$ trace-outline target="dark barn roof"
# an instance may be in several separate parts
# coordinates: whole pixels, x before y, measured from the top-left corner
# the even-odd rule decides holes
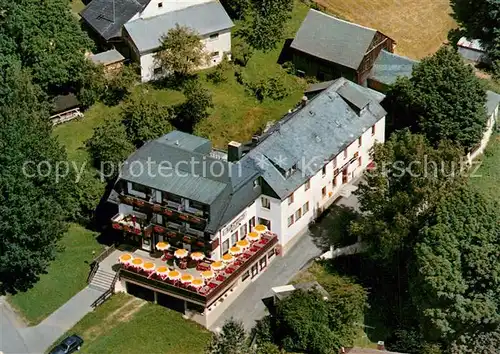
[[[74,108],[79,107],[80,103],[74,94],[70,93],[71,94],[56,96],[53,100],[53,109],[50,114],[56,114],[61,113]]]
[[[101,37],[107,41],[113,38],[120,37],[122,28],[125,23],[131,19],[134,15],[143,10],[150,0],[92,0],[80,13],[80,15]]]
[[[357,70],[377,31],[363,26],[342,20],[330,15],[311,9],[302,23],[291,45],[292,48],[330,62],[339,64],[348,68],[356,69]]]

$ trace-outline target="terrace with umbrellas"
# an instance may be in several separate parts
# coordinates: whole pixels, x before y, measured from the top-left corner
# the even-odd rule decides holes
[[[273,251],[278,241],[277,235],[271,232],[263,225],[256,225],[252,232],[248,233],[244,239],[236,242],[220,260],[215,260],[208,259],[203,252],[191,252],[182,248],[176,249],[166,242],[158,242],[155,248],[163,254],[158,259],[143,251],[137,251],[129,253],[121,253],[117,261],[121,265],[120,278],[146,285],[158,291],[176,295],[203,306],[207,307],[216,300],[262,257]]]

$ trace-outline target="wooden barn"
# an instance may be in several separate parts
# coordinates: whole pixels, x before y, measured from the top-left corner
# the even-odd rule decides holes
[[[383,49],[393,54],[395,46],[395,41],[379,31],[339,19],[333,16],[311,9],[307,15],[291,44],[293,62],[300,75],[314,76],[323,81],[344,77],[361,85],[365,85],[375,62]]]

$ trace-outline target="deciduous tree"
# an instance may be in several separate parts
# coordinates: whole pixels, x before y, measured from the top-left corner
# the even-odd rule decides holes
[[[248,339],[242,323],[231,318],[231,319],[225,322],[220,332],[221,333],[214,333],[210,342],[206,350],[206,354],[250,354],[250,349]]]
[[[53,0],[49,1],[27,0],[12,1],[0,0],[1,17],[0,36],[5,39],[4,45],[0,45],[0,55],[13,56],[21,62],[23,67],[31,71],[34,82],[42,87],[44,91],[52,95],[64,93],[68,90],[77,91],[81,85],[85,74],[86,64],[85,51],[91,49],[93,45],[87,35],[81,30],[77,19],[71,12],[67,0]]]
[[[173,116],[173,110],[171,107],[162,105],[157,101],[152,99],[142,92],[130,97],[125,103],[121,112],[122,122],[125,127],[128,139],[137,147],[141,146],[146,142],[157,138],[171,131],[172,127],[170,122]]]
[[[468,37],[474,39],[480,39],[483,45],[493,60],[500,60],[500,4],[498,0],[476,0],[472,1],[466,0],[451,0],[451,4],[454,12],[454,17],[462,28],[466,30]]]
[[[500,218],[498,214],[499,205],[470,187],[462,187],[450,195],[443,197],[420,232],[421,237],[415,248],[414,276],[411,281],[410,290],[422,324],[422,330],[426,337],[432,340],[441,340],[448,343],[462,334],[489,331],[500,324]],[[476,347],[477,352],[485,352]]]
[[[125,127],[120,120],[111,118],[106,120],[103,124],[95,128],[93,135],[86,143],[87,148],[93,160],[95,167],[102,173],[109,178],[114,178],[118,173],[120,164],[134,151],[135,147],[129,139]]]
[[[272,50],[283,37],[285,27],[288,19],[293,8],[293,1],[289,0],[252,0],[251,22],[249,27],[247,36],[251,45],[256,49],[267,50]]]
[[[409,127],[416,132],[422,132],[433,145],[437,146],[441,140],[445,139],[453,141],[468,150],[480,142],[484,131],[487,119],[485,110],[486,96],[484,88],[469,66],[465,65],[460,56],[454,50],[447,48],[441,48],[433,55],[422,60],[413,70],[412,77],[399,79],[389,93],[387,98],[392,107],[396,128]]]
[[[192,73],[198,68],[207,64],[210,55],[205,51],[204,45],[201,41],[201,37],[194,31],[187,27],[182,27],[177,24],[175,28],[169,30],[166,35],[160,37],[161,45],[154,58],[157,64],[162,67],[166,74],[172,74],[179,78],[185,77]]]
[[[361,183],[356,193],[359,199],[360,207],[363,216],[352,223],[351,232],[370,244],[371,253],[374,257],[391,261],[396,254],[403,255],[410,255],[417,240],[418,232],[442,195],[447,193],[464,180],[461,162],[462,151],[451,143],[444,141],[436,148],[431,147],[423,135],[413,134],[405,130],[394,134],[384,145],[375,145],[373,159],[375,168],[365,174],[366,183]]]
[[[190,80],[185,84],[184,93],[186,101],[176,107],[176,117],[174,123],[178,129],[191,133],[196,125],[202,120],[209,116],[209,110],[214,107],[211,93],[201,85],[201,83],[197,80]]]
[[[0,78],[0,169],[0,238],[0,293],[23,291],[31,287],[55,257],[57,241],[66,230],[66,219],[75,212],[71,196],[73,182],[65,167],[67,162],[64,150],[51,135],[47,105],[39,103],[45,100],[39,88],[32,84],[30,76],[22,69],[20,62],[12,61],[7,63],[3,62],[3,72]]]

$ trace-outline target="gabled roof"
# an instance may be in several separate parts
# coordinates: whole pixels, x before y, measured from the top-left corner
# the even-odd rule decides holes
[[[302,23],[291,45],[292,48],[319,58],[354,69],[358,68],[374,37],[377,31],[363,26],[342,20],[330,15],[311,9]]]
[[[125,28],[137,48],[141,53],[153,50],[160,46],[160,38],[177,25],[188,27],[196,31],[200,35],[206,35],[234,27],[233,23],[224,9],[218,1],[212,1],[201,4],[192,6],[179,10],[148,18],[135,20],[125,24]]]
[[[330,161],[386,114],[379,101],[370,90],[340,77],[332,85],[316,96],[303,108],[286,116],[269,130],[263,141],[243,157],[242,161],[253,160],[254,165],[259,171],[266,182],[281,199],[285,198],[321,169],[325,161]],[[289,176],[285,176],[278,165],[292,166]],[[362,106],[367,103],[364,109],[356,110],[356,106]]]
[[[411,77],[413,68],[419,62],[409,58],[397,55],[398,54],[391,53],[385,50],[382,50],[374,64],[371,72],[369,78],[387,85],[393,84],[396,81],[397,77]]]
[[[500,104],[500,95],[492,91],[487,90],[489,91],[486,91],[487,96],[486,109],[489,117],[495,110]]]
[[[77,98],[73,93],[68,93],[70,94],[56,96],[53,100],[53,108],[51,112],[51,114],[56,114],[61,113],[74,108],[79,107],[80,103]]]
[[[150,0],[92,0],[80,13],[80,15],[85,21],[89,25],[104,39],[107,41],[113,38],[120,37],[123,25],[135,15],[143,10]]]
[[[107,51],[95,54],[94,54],[89,57],[92,62],[96,64],[100,64],[107,65],[123,61],[125,60],[125,57],[115,49],[112,49]]]

